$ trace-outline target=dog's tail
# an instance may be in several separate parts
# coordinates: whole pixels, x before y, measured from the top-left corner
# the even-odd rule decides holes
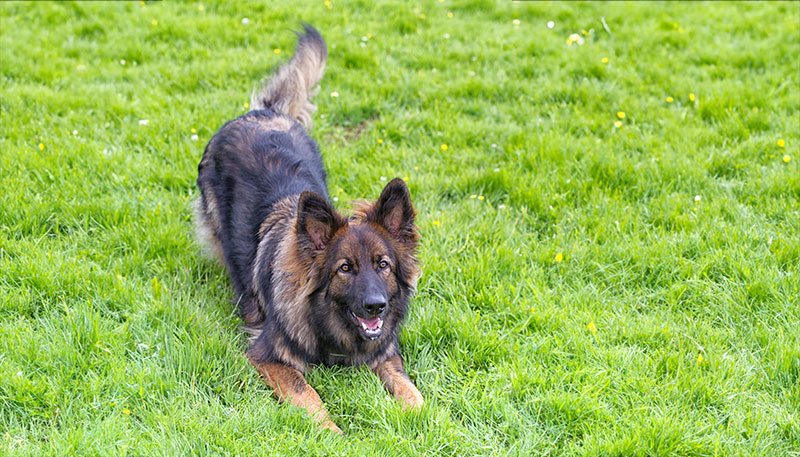
[[[250,104],[250,110],[265,109],[270,109],[298,120],[308,129],[311,125],[311,116],[317,107],[311,103],[311,98],[314,94],[314,90],[323,76],[327,55],[327,47],[320,33],[310,25],[304,23],[304,31],[300,33],[294,56],[285,64],[280,67],[277,71],[265,84],[262,89],[253,93]]]

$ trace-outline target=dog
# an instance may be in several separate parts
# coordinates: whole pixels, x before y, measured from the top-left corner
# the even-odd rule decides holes
[[[312,93],[322,78],[327,57],[327,46],[317,30],[305,24],[292,58],[280,67],[251,99],[249,112],[225,124],[209,141],[199,164],[197,184],[201,193],[196,205],[196,222],[199,238],[225,266],[232,283],[238,308],[251,339],[245,355],[279,399],[302,408],[322,427],[341,433],[328,414],[317,392],[305,382],[304,373],[316,365],[367,365],[405,408],[420,408],[424,398],[406,374],[399,349],[398,334],[420,274],[416,253],[419,237],[409,190],[401,179],[390,180],[374,203],[358,203],[348,218],[337,212],[330,202],[322,157],[317,143],[308,135],[315,106],[311,102]]]

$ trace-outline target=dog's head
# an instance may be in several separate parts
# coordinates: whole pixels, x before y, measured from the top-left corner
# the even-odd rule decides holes
[[[324,198],[314,193],[304,192],[298,202],[297,230],[299,246],[303,254],[312,257],[318,286],[312,305],[312,316],[331,338],[341,343],[358,337],[362,340],[376,340],[392,335],[405,315],[408,300],[414,291],[419,272],[415,255],[418,235],[414,222],[415,216],[406,184],[401,179],[393,179],[383,190],[377,201],[371,204],[361,204],[350,219],[346,219],[337,213]]]

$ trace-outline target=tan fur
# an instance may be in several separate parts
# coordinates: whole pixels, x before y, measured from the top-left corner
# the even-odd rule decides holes
[[[352,213],[349,219],[350,224],[364,224],[369,223],[367,219],[374,210],[376,203],[365,200],[357,200],[351,203]],[[396,246],[400,255],[406,257],[410,261],[406,263],[410,268],[409,276],[407,280],[414,290],[416,290],[418,281],[422,273],[415,255],[414,249],[408,249],[401,245]],[[385,233],[385,229],[377,224],[372,224],[373,228],[378,231]],[[418,234],[414,235],[418,238]]]
[[[282,66],[278,70],[261,90],[252,94],[250,105],[251,110],[270,108],[277,112],[298,120],[309,131],[312,124],[312,115],[316,110],[316,106],[310,101],[316,87],[323,76],[327,54],[324,43],[309,40],[299,42],[294,55],[290,61]]]
[[[284,319],[287,330],[293,335],[300,337],[298,343],[310,352],[317,343],[314,330],[308,317],[309,309],[308,298],[316,285],[310,280],[315,276],[313,264],[300,257],[295,230],[298,196],[294,195],[286,198],[275,205],[273,210],[261,225],[259,232],[261,240],[256,254],[257,258],[253,274],[253,284],[257,284],[262,273],[259,266],[264,263],[260,260],[268,254],[266,247],[273,237],[280,237],[272,271],[273,299],[275,309]],[[280,343],[276,343],[275,351],[283,355],[280,358],[303,372],[308,368],[306,362],[294,356],[292,352]],[[254,290],[256,294],[262,302],[266,301],[259,290]]]
[[[223,250],[219,239],[217,235],[219,224],[217,220],[216,203],[215,199],[211,195],[206,200],[207,209],[204,210],[203,203],[200,198],[194,201],[193,206],[195,214],[195,229],[197,238],[201,245],[203,253],[210,258],[223,262]]]
[[[259,118],[258,122],[264,130],[281,131],[289,131],[295,123],[291,119],[284,117],[274,117],[269,119]]]
[[[381,362],[372,367],[373,371],[379,376],[387,390],[402,403],[404,408],[411,409],[418,409],[423,405],[424,401],[422,395],[408,377],[403,367],[403,363],[401,357],[396,355]]]
[[[306,410],[309,415],[324,428],[342,434],[341,429],[333,423],[324,406],[318,394],[305,380],[302,373],[295,369],[280,363],[259,363],[251,361],[266,382],[273,390],[277,398],[282,401],[287,401],[291,404]]]
[[[358,224],[366,222],[368,212],[372,210],[373,203],[369,201],[361,199],[362,200],[356,200],[351,203],[351,211],[352,213],[349,219],[351,224]]]

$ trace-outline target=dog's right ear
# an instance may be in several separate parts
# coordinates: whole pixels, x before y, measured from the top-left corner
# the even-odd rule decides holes
[[[297,231],[301,247],[308,247],[313,253],[324,250],[336,230],[345,223],[344,219],[334,210],[325,198],[313,192],[305,191],[300,196],[298,202]]]

